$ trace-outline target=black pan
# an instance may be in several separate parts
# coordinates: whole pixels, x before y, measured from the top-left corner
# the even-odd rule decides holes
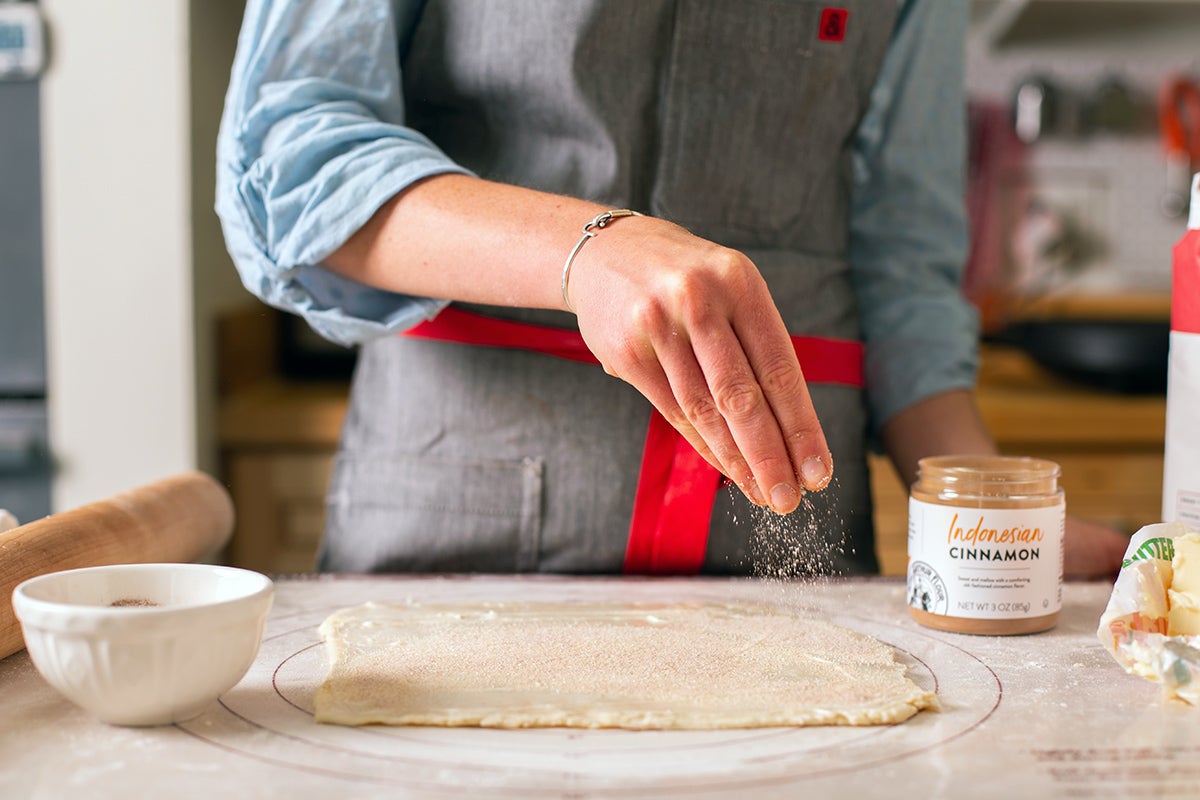
[[[1160,394],[1166,391],[1169,336],[1169,323],[1164,321],[1079,319],[1025,320],[1011,324],[999,332],[985,337],[984,341],[1014,346],[1025,352],[1038,364],[1061,377],[1092,387],[1128,394]]]

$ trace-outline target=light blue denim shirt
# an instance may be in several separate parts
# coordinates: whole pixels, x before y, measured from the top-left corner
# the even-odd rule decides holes
[[[217,204],[227,244],[247,289],[269,304],[302,315],[319,334],[347,346],[407,329],[443,309],[446,300],[397,294],[363,286],[324,269],[320,264],[399,190],[436,173],[465,172],[419,132],[405,126],[399,69],[401,49],[419,14],[420,0],[248,0],[218,140]],[[963,57],[967,4],[957,0],[902,0],[901,16],[855,143],[854,189],[849,250],[864,336],[869,408],[876,427],[910,404],[942,391],[973,386],[976,366],[977,316],[958,290],[966,253]]]

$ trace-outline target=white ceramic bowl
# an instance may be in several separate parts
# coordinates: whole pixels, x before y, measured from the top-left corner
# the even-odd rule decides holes
[[[273,584],[265,575],[237,568],[191,564],[141,564],[89,568],[51,573],[25,581],[15,588],[12,599],[31,659],[46,680],[74,702],[109,723],[134,726],[167,724],[194,717],[242,678],[256,657],[273,594]]]

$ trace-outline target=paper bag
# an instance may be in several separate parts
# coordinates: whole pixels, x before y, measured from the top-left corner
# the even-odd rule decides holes
[[[1173,249],[1171,323],[1166,412],[1162,520],[1180,522],[1200,530],[1200,173],[1193,177],[1191,209],[1187,232]]]

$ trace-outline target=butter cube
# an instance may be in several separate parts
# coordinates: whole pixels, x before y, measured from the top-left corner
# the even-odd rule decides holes
[[[1168,594],[1169,604],[1168,635],[1200,635],[1200,533],[1189,532],[1174,540],[1175,555],[1172,562],[1173,574]]]

